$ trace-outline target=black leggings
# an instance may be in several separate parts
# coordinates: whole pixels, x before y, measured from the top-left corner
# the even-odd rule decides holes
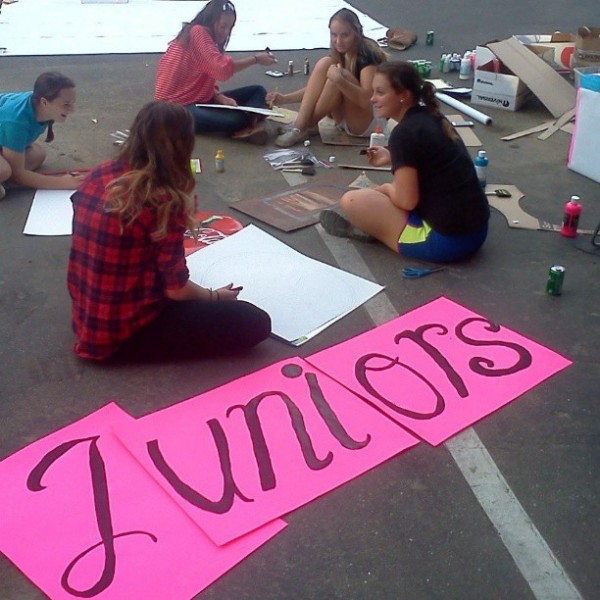
[[[199,300],[170,301],[157,318],[130,337],[108,361],[113,362],[162,362],[237,353],[249,349],[267,338],[271,331],[271,321],[269,315],[261,309],[245,301],[222,301],[210,302]]]

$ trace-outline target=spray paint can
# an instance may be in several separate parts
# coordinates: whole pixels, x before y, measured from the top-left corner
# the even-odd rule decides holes
[[[289,76],[293,76],[294,74],[294,63],[291,59],[288,63],[288,74]]]
[[[562,289],[564,280],[565,272],[565,268],[560,265],[552,265],[549,270],[549,277],[546,286],[546,291],[548,295],[557,296],[562,295]]]
[[[310,65],[308,57],[306,57],[304,61],[303,69],[303,73],[306,77],[307,76],[310,74]]]
[[[434,42],[434,32],[433,30],[429,30],[426,34],[426,45],[431,46],[433,46]]]
[[[225,170],[225,158],[223,150],[219,149],[218,149],[215,156],[215,171],[219,173],[223,173]]]
[[[485,189],[487,182],[487,169],[489,162],[486,151],[484,150],[479,150],[475,158],[474,163],[476,173],[481,187]]]
[[[582,209],[579,196],[573,195],[568,202],[565,203],[563,221],[560,230],[561,235],[572,238],[577,236],[577,229]]]

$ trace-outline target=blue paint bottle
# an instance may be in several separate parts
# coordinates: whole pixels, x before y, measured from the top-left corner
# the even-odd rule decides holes
[[[479,150],[474,160],[474,164],[478,179],[481,187],[485,189],[487,182],[487,169],[489,162],[487,155],[485,150]]]

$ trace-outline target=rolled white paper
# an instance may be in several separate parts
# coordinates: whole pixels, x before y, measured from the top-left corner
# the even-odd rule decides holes
[[[492,122],[492,118],[448,95],[439,92],[435,95],[440,101],[464,113],[475,120],[486,125],[490,125]]]

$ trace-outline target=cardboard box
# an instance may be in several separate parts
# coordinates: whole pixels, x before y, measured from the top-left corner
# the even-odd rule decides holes
[[[531,95],[529,90],[523,81],[516,76],[507,72],[493,52],[485,46],[477,46],[476,51],[476,60],[474,77],[471,96],[471,103],[473,104],[491,107],[509,111],[516,111],[528,100]]]
[[[576,97],[575,87],[545,62],[519,42],[515,37],[505,40],[487,44],[487,48],[491,50],[503,64],[507,68],[525,84],[531,91],[546,107],[556,119],[575,107]]]
[[[514,36],[531,51],[548,63],[552,68],[560,72],[570,71],[571,67],[572,59],[575,49],[576,36],[571,33],[566,33],[556,32],[551,34],[534,34],[518,35]]]
[[[575,51],[573,57],[572,64],[573,68],[580,67],[600,65],[600,27],[579,27],[575,42]]]

